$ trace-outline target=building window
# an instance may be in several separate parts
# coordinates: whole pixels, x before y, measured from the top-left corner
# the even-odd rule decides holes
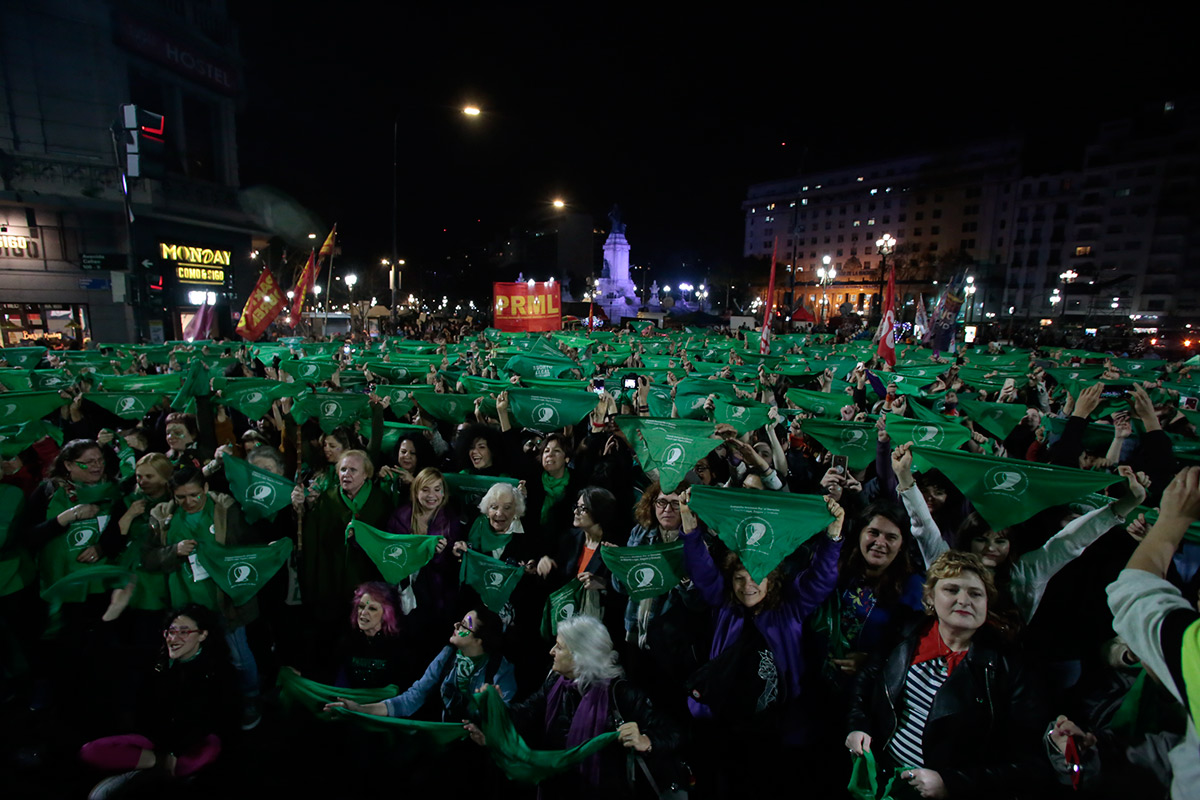
[[[942,216],[942,209],[934,209],[932,213],[932,219],[940,219]]]
[[[929,244],[928,250],[931,252],[937,251],[938,247],[938,243],[934,242]]]
[[[917,237],[922,236],[923,229],[919,227],[915,227],[912,232],[913,237]]]
[[[919,211],[914,213],[914,218],[916,221],[920,221],[924,219],[924,212]]]
[[[853,227],[860,227],[861,225],[861,221],[859,220],[854,220],[853,223]]]
[[[976,240],[972,238],[973,239],[965,239],[960,242],[960,249],[967,250],[974,249],[976,245]]]
[[[940,235],[940,226],[931,226],[931,235]]]

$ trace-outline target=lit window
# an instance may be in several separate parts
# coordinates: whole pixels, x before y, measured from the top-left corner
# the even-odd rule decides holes
[[[875,218],[869,218],[867,222],[867,226],[871,226],[875,225]]]
[[[1092,250],[1092,246],[1078,246],[1075,250],[1075,256],[1086,256],[1091,254]]]
[[[870,195],[873,196],[877,194],[878,190],[876,189],[871,189],[869,192]]]
[[[795,204],[797,203],[793,202],[789,204],[789,208],[793,208],[797,205]]]
[[[769,211],[774,209],[776,204],[772,203],[767,206],[767,210]]]
[[[853,227],[860,227],[861,223],[860,220],[854,220],[853,223]]]
[[[860,176],[858,177],[857,178],[857,182],[862,182],[864,179],[864,177]]]
[[[807,206],[808,202],[807,198],[805,198],[800,201],[802,206]]]

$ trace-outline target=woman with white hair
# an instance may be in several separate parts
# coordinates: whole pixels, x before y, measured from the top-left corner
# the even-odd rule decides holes
[[[536,654],[540,645],[539,632],[541,617],[548,593],[546,579],[536,574],[536,564],[548,553],[541,534],[525,530],[521,520],[526,510],[525,497],[509,483],[496,483],[489,488],[479,503],[481,514],[471,527],[466,542],[460,541],[453,544],[454,552],[459,558],[467,548],[510,564],[523,567],[527,575],[517,585],[505,606],[499,611],[521,683],[521,694],[534,690],[540,669]],[[473,590],[464,585],[463,590],[469,599]],[[483,602],[472,598],[464,602]]]
[[[630,751],[641,757],[670,755],[680,744],[680,733],[670,721],[656,713],[644,694],[625,678],[610,636],[601,621],[585,616],[575,616],[559,623],[554,647],[550,651],[553,661],[550,673],[540,689],[523,702],[508,706],[514,724],[531,748],[553,750],[572,748],[602,734],[615,731],[624,750],[609,747],[586,759],[576,767],[539,785],[539,797],[607,798],[633,797],[633,787],[627,783],[626,753]],[[476,725],[467,726],[473,740],[481,745],[487,742]]]

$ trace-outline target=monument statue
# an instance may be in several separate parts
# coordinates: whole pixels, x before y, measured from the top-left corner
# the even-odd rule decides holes
[[[619,205],[615,204],[608,214],[611,226],[611,233],[625,234],[626,225],[621,220]]]

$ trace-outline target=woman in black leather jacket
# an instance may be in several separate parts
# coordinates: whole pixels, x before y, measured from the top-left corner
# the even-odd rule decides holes
[[[1034,797],[1052,783],[1044,760],[1039,753],[1046,714],[1019,656],[1007,648],[988,618],[997,593],[991,574],[976,555],[951,551],[941,555],[930,567],[924,591],[926,617],[905,627],[902,641],[883,657],[876,657],[859,677],[851,707],[846,745],[855,756],[872,749],[881,768],[895,768],[922,798]]]

